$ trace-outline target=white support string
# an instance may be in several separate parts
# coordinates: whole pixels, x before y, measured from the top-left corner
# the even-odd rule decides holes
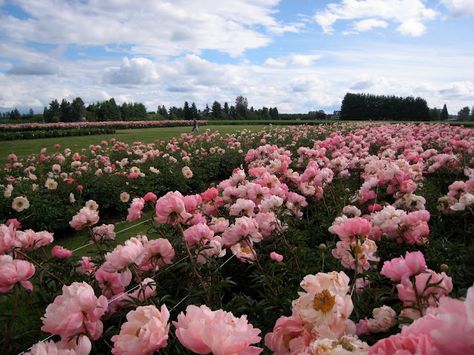
[[[149,221],[150,220],[143,220],[141,222],[128,227],[116,232],[115,234],[117,235],[121,233],[136,227],[145,223]],[[71,251],[74,252],[75,252],[89,246],[94,244],[95,243],[91,241]]]

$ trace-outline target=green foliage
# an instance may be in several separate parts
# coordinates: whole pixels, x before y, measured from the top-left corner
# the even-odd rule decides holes
[[[347,93],[342,101],[341,112],[341,120],[378,120],[382,121],[393,120],[402,120],[425,121],[430,120],[429,110],[426,101],[419,97],[415,98],[411,97],[381,96],[376,95]]]

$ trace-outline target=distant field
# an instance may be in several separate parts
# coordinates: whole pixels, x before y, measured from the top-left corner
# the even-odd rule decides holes
[[[62,148],[70,147],[79,149],[87,147],[92,144],[98,144],[103,140],[107,140],[114,137],[121,141],[128,143],[135,141],[142,141],[149,144],[155,140],[166,140],[184,133],[189,133],[192,127],[165,127],[163,128],[150,128],[138,129],[118,130],[115,134],[105,135],[70,137],[22,140],[1,142],[0,147],[0,160],[4,160],[8,154],[13,153],[20,157],[39,152],[44,146],[50,150],[55,150],[54,145],[59,143]],[[250,130],[255,131],[265,127],[264,125],[254,125],[248,126],[244,124],[238,125],[209,125],[200,127],[200,133],[207,129],[216,130],[223,134],[235,132],[246,128]]]
[[[190,127],[165,127],[161,128],[150,128],[118,130],[115,134],[103,135],[37,139],[10,141],[0,142],[0,161],[4,161],[8,154],[14,153],[18,156],[24,156],[39,152],[41,148],[46,147],[50,150],[53,149],[55,144],[60,144],[63,148],[68,147],[81,149],[87,147],[92,144],[99,144],[101,140],[107,140],[115,137],[119,140],[128,143],[139,140],[146,143],[150,143],[157,139],[166,140],[184,133],[192,131]],[[232,133],[244,129],[256,131],[270,124],[277,125],[316,124],[327,124],[347,122],[362,122],[360,121],[340,121],[328,120],[322,121],[306,120],[252,121],[239,120],[237,121],[211,121],[209,125],[200,127],[201,132],[206,129],[217,130],[223,134]],[[452,121],[450,122],[425,122],[428,123],[448,123],[454,125],[461,125],[474,128],[474,122],[462,122]],[[406,123],[405,121],[389,122],[392,123]],[[375,123],[379,121],[372,121]]]

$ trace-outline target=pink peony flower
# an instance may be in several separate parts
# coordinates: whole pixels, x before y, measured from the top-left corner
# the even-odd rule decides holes
[[[132,264],[138,264],[142,261],[144,254],[144,246],[140,240],[135,237],[133,237],[126,241],[124,245],[118,245],[113,251],[106,254],[105,257],[105,261],[102,267],[105,271],[110,272],[114,272],[123,270],[127,268]]]
[[[154,202],[152,203],[156,202],[157,198],[156,194],[155,194],[152,192],[148,192],[148,194],[147,192],[143,198],[145,202]]]
[[[169,192],[164,196],[157,200],[155,207],[156,215],[155,220],[160,223],[169,223],[173,225],[177,223],[186,223],[192,216],[190,213],[186,212],[183,196],[177,191],[173,192]]]
[[[177,321],[172,323],[176,328],[176,335],[183,346],[192,351],[201,354],[212,353],[216,355],[242,355],[246,354],[251,355],[260,353],[262,349],[250,345],[259,342],[261,338],[258,335],[261,331],[253,327],[247,320],[245,314],[237,319],[232,313],[221,310],[213,311],[204,305],[199,307],[191,305],[186,308],[186,313],[179,313]]]
[[[115,232],[115,228],[114,224],[102,224],[101,226],[95,227],[92,230],[92,238],[95,243],[100,243],[104,241],[111,240],[115,240],[116,233]]]
[[[81,272],[83,274],[93,274],[96,269],[96,265],[91,261],[89,257],[85,256],[83,256],[79,262],[80,267],[79,272]]]
[[[12,225],[13,227],[13,228],[17,229],[21,228],[21,224],[18,220],[17,218],[11,218],[6,221],[6,225],[8,226]]]
[[[159,311],[154,305],[138,307],[127,314],[127,321],[121,327],[119,334],[113,336],[111,340],[114,344],[112,351],[113,354],[140,354],[151,355],[156,351],[167,346],[167,342],[169,330],[169,312],[164,304]]]
[[[193,246],[196,244],[204,244],[206,240],[211,240],[214,235],[214,233],[206,224],[200,223],[186,229],[183,233],[184,239],[189,246]]]
[[[206,202],[208,202],[215,199],[217,196],[218,198],[218,191],[217,189],[213,187],[214,188],[210,188],[202,193],[201,194],[202,200]]]
[[[235,244],[244,239],[249,238],[254,242],[259,242],[262,240],[262,236],[258,229],[258,224],[256,220],[245,216],[243,217],[236,218],[235,223],[225,230],[222,236],[223,241],[226,246],[231,246]]]
[[[270,258],[275,261],[278,262],[282,262],[284,258],[283,255],[279,254],[275,252],[271,252],[270,254]]]
[[[163,238],[158,239],[149,241],[144,245],[144,255],[143,260],[138,267],[142,270],[152,270],[156,271],[166,265],[172,264],[172,261],[175,256],[175,251],[172,245],[168,240]]]
[[[99,268],[95,273],[95,277],[98,282],[104,296],[111,298],[115,295],[119,294],[125,291],[125,287],[126,287],[130,284],[132,277],[130,270],[127,270],[121,273],[117,272],[106,272],[103,268]]]
[[[239,198],[234,204],[230,206],[229,212],[231,216],[246,216],[250,217],[254,215],[255,204],[253,201],[245,199]]]
[[[36,232],[30,229],[25,231],[16,231],[14,243],[16,248],[19,248],[23,250],[28,252],[48,245],[52,243],[54,239],[52,234],[46,231]]]
[[[97,210],[94,210],[87,207],[83,207],[73,218],[69,223],[71,227],[77,230],[81,230],[89,226],[91,226],[97,224],[99,220],[99,215]]]
[[[265,339],[265,345],[276,355],[298,354],[303,352],[303,351],[312,341],[313,337],[309,331],[305,327],[305,323],[297,318],[291,317],[286,317],[282,316],[277,320],[273,329],[273,332],[266,334]]]
[[[12,250],[15,245],[15,229],[13,225],[8,226],[4,224],[0,224],[0,255],[8,253]]]
[[[43,325],[41,330],[52,334],[58,334],[64,339],[81,333],[86,334],[93,340],[97,339],[102,335],[103,327],[100,317],[106,312],[108,306],[108,302],[105,296],[96,297],[91,286],[84,282],[75,282],[69,286],[63,286],[62,291],[62,295],[56,297],[52,303],[48,305],[44,317],[42,317]]]
[[[420,273],[425,271],[427,269],[426,262],[422,253],[418,251],[414,252],[406,252],[405,257],[395,258],[389,261],[385,261],[380,273],[395,282],[399,282],[401,280]]]
[[[52,248],[51,253],[52,257],[60,259],[65,259],[71,257],[73,254],[73,252],[59,245],[56,245]]]
[[[82,335],[69,340],[61,340],[60,342],[56,343],[52,341],[43,342],[39,342],[33,345],[30,352],[26,352],[25,355],[86,355],[90,354],[92,347],[91,340],[86,336]]]
[[[145,200],[142,198],[134,198],[132,201],[131,205],[128,209],[127,221],[129,222],[133,222],[137,220],[141,217],[143,209],[145,204]]]
[[[17,284],[15,283],[20,283],[24,288],[30,291],[33,289],[32,283],[28,280],[34,275],[35,271],[34,265],[26,261],[22,260],[13,259],[10,255],[0,255],[0,293],[6,293],[10,291]]]
[[[355,326],[349,317],[353,309],[353,305],[349,291],[349,277],[343,272],[333,272],[327,273],[319,273],[315,275],[306,275],[300,285],[306,292],[299,292],[299,298],[292,302],[293,316],[312,326],[313,332],[317,332],[321,337],[330,338],[338,338],[343,335],[355,331]]]
[[[342,241],[349,242],[356,237],[364,237],[368,235],[371,230],[371,226],[370,222],[363,218],[359,217],[353,217],[355,218],[350,218],[346,220],[340,224],[332,227],[333,233],[337,234]]]

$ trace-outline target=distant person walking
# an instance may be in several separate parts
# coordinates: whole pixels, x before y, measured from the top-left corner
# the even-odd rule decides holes
[[[197,132],[198,130],[198,123],[196,119],[194,117],[193,121],[193,125],[192,132]]]

